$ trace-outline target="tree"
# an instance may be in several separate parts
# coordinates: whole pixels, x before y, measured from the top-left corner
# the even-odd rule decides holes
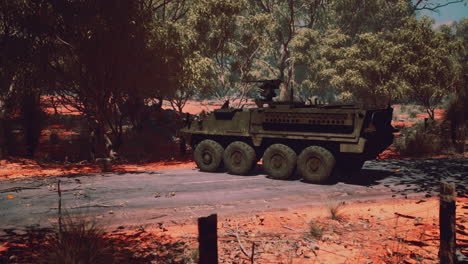
[[[353,96],[355,101],[362,104],[378,107],[385,106],[392,102],[395,99],[402,95],[402,88],[404,88],[400,73],[396,70],[400,67],[397,58],[402,55],[402,47],[391,42],[387,34],[383,33],[367,33],[359,35],[359,41],[350,47],[342,48],[340,58],[336,62],[336,70],[332,78],[331,83],[337,87],[339,91],[346,92],[350,92]]]
[[[168,73],[179,72],[179,65],[167,63],[167,58],[173,55],[167,47],[158,43],[153,30],[153,18],[154,6],[150,5],[150,1],[141,1],[121,0],[110,3],[99,1],[91,1],[56,2],[52,2],[51,6],[55,19],[52,23],[51,30],[55,35],[51,36],[59,45],[57,51],[50,64],[57,75],[57,88],[55,92],[60,96],[63,104],[71,105],[85,116],[93,133],[96,137],[98,142],[106,145],[110,157],[115,159],[122,142],[122,137],[125,123],[130,119],[137,123],[141,120],[140,114],[143,107],[145,98],[161,97],[164,90],[169,90],[175,81],[175,77],[171,77]]]
[[[463,153],[465,150],[465,141],[467,132],[468,112],[468,29],[468,19],[464,18],[459,21],[456,21],[449,26],[443,24],[439,29],[446,37],[452,48],[452,59],[456,65],[456,78],[454,78],[455,85],[454,95],[446,111],[446,119],[450,121],[451,129],[451,139],[458,152]]]
[[[296,79],[299,85],[298,90],[299,97],[304,101],[310,100],[315,96],[322,101],[333,102],[337,92],[335,88],[331,83],[332,77],[336,74],[335,63],[341,56],[340,49],[346,46],[350,38],[338,30],[328,30],[323,32],[316,30],[305,28],[300,31],[292,44],[293,50],[293,55],[296,59],[297,68]]]
[[[255,14],[248,8],[247,1],[242,0],[222,1],[199,1],[189,13],[187,23],[194,26],[194,31],[193,46],[200,52],[200,56],[211,60],[212,73],[215,77],[213,88],[211,92],[214,97],[225,101],[229,100],[239,107],[245,101],[247,97],[252,95],[252,85],[243,81],[260,78],[260,64],[264,63],[262,59],[264,54],[266,45],[265,34],[265,30],[269,21],[269,17],[261,14]]]
[[[14,144],[10,124],[14,116],[20,116],[23,136],[28,156],[32,157],[37,146],[43,123],[43,115],[40,105],[40,96],[45,93],[52,80],[50,72],[47,67],[47,59],[51,45],[44,36],[46,34],[41,27],[42,20],[38,14],[44,10],[45,5],[41,2],[19,1],[12,1],[8,0],[0,2],[0,131],[0,155],[4,152],[12,153],[17,146],[11,146],[9,142]]]
[[[405,50],[400,59],[404,62],[400,69],[402,77],[408,85],[409,91],[408,95],[425,107],[430,118],[434,120],[434,113],[435,109],[441,102],[443,98],[447,93],[455,88],[457,78],[456,67],[452,59],[450,46],[442,33],[433,30],[433,21],[424,16],[421,22],[414,19],[409,19],[405,26],[394,33],[395,42],[402,44]]]
[[[270,51],[266,59],[270,64],[275,70],[274,74],[276,74],[279,79],[283,80],[280,93],[280,100],[286,100],[288,93],[295,81],[295,59],[292,55],[292,43],[301,28],[312,28],[319,19],[320,13],[324,10],[327,1],[321,0],[313,1],[291,0],[286,1],[270,0],[255,0],[253,6],[257,12],[265,14],[270,17],[270,23],[267,31],[267,35],[270,42]]]
[[[341,90],[351,92],[355,98],[363,103],[378,106],[382,106],[392,103],[395,99],[405,97],[411,98],[425,107],[431,119],[433,119],[435,108],[450,89],[453,88],[455,68],[450,58],[450,49],[442,34],[434,31],[432,27],[432,22],[426,18],[420,21],[410,17],[403,26],[391,32],[367,33],[359,35],[357,44],[347,48],[343,48],[341,57],[337,62],[337,71],[332,80]]]

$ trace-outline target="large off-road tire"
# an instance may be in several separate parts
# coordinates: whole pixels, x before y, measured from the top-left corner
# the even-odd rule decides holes
[[[228,145],[224,152],[224,164],[227,169],[229,173],[239,175],[244,175],[248,173],[252,169],[254,164],[256,161],[256,154],[254,149],[249,145],[240,141],[236,141]]]
[[[207,139],[200,142],[196,147],[194,151],[194,159],[198,167],[201,171],[210,172],[214,172],[220,168],[222,163],[224,149],[217,141]]]
[[[299,156],[297,162],[298,170],[300,174],[306,182],[315,183],[325,183],[330,181],[332,177],[332,173],[336,163],[336,161],[332,153],[328,150],[322,147],[318,146],[311,146],[304,149]]]
[[[274,144],[267,148],[263,156],[263,166],[265,170],[270,177],[274,179],[278,179],[285,180],[291,177],[295,171],[297,160],[297,155],[294,150],[287,146],[282,144]]]

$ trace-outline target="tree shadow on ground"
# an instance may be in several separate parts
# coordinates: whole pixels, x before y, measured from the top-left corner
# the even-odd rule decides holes
[[[353,177],[344,183],[355,184],[362,184],[366,186],[381,185],[389,188],[393,193],[405,196],[411,193],[423,193],[427,199],[438,194],[441,182],[453,183],[456,187],[458,197],[463,197],[468,195],[468,158],[464,157],[452,158],[432,158],[381,160],[377,160],[371,165],[380,169],[372,169],[364,168],[357,177]]]
[[[125,233],[118,229],[110,233],[104,232],[100,233],[74,231],[76,233],[62,232],[60,238],[57,230],[50,228],[27,227],[23,230],[3,229],[4,235],[0,236],[0,245],[4,245],[7,249],[0,253],[0,263],[81,263],[86,264],[91,263],[96,264],[119,263],[172,263],[177,264],[188,263],[192,261],[187,253],[188,247],[185,243],[176,241],[169,236],[150,233],[142,229],[131,233]]]

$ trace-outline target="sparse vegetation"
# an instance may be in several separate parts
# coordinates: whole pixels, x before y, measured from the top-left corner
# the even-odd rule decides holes
[[[69,216],[64,218],[63,224],[61,226],[61,231],[58,227],[55,232],[47,236],[45,246],[38,253],[38,263],[116,263],[115,250],[111,240],[105,237],[105,233],[103,229],[97,225],[96,221],[91,221],[84,218],[74,218]]]
[[[0,263],[12,263],[65,264],[124,264],[131,263],[136,264],[159,263],[185,264],[196,263],[197,254],[196,250],[190,251],[186,243],[177,241],[166,235],[161,235],[148,232],[141,228],[133,231],[119,229],[112,232],[107,232],[95,221],[79,217],[73,218],[67,216],[62,225],[62,230],[46,228],[27,228],[25,232],[17,233],[13,230],[8,230],[8,235],[0,238],[0,242],[8,242],[10,245],[7,250],[0,252]]]
[[[328,210],[330,214],[330,219],[334,220],[339,221],[343,220],[344,216],[342,210],[345,204],[345,202],[329,202],[327,205]]]
[[[313,238],[319,240],[321,239],[324,232],[324,228],[318,223],[314,221],[310,221],[309,224],[309,235]]]

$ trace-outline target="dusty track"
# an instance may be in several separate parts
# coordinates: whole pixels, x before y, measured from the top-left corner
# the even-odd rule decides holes
[[[359,176],[350,177],[332,185],[318,185],[308,184],[298,180],[278,181],[267,178],[259,165],[250,176],[237,176],[224,173],[203,173],[194,168],[186,168],[134,173],[106,173],[64,177],[35,177],[19,179],[6,179],[0,181],[0,227],[16,228],[31,225],[47,226],[56,221],[58,199],[57,190],[57,181],[61,179],[62,199],[63,208],[70,213],[82,213],[95,216],[105,222],[108,226],[127,225],[149,225],[172,220],[194,218],[212,213],[224,215],[271,210],[280,210],[319,205],[332,201],[360,202],[399,198],[422,198],[436,195],[440,180],[456,183],[459,195],[466,195],[468,183],[468,158],[444,158],[440,159],[380,160],[367,162]]]

